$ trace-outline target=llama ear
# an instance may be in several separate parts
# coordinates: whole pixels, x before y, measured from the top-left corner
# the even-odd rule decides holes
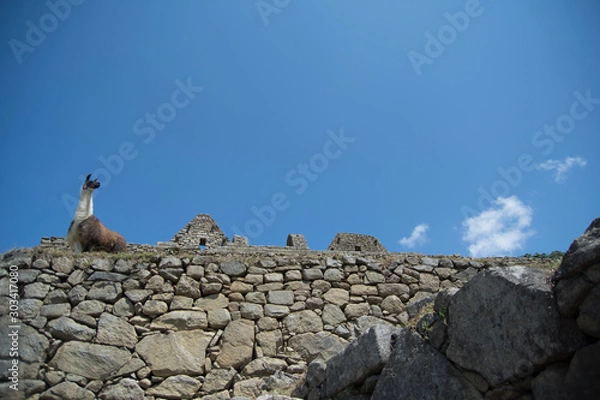
[[[88,174],[86,178],[85,182],[89,182],[91,175],[92,174]]]

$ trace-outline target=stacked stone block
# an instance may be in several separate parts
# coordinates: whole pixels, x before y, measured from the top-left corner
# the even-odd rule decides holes
[[[175,256],[154,254],[93,255],[39,248],[4,254],[0,274],[0,303],[0,335],[8,335],[10,300],[6,292],[10,269],[19,271],[19,315],[21,327],[20,391],[15,395],[6,383],[0,384],[0,394],[17,398],[140,398],[228,398],[234,396],[257,397],[264,392],[290,393],[300,384],[309,363],[317,358],[329,359],[377,322],[400,327],[407,322],[410,310],[442,289],[461,287],[483,264],[472,260],[383,254],[379,257],[360,257],[335,252],[255,253],[253,257],[217,253]],[[1,377],[6,381],[10,359],[4,346],[0,355]]]

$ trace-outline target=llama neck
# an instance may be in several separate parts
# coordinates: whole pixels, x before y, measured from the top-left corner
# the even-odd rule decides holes
[[[75,220],[82,220],[87,218],[93,214],[93,201],[92,197],[93,191],[82,190],[80,199],[78,207],[75,214]]]

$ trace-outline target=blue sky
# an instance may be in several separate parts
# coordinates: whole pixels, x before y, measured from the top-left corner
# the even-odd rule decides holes
[[[230,238],[236,233],[248,236],[251,244],[284,245],[288,233],[303,233],[312,249],[325,249],[338,231],[373,234],[391,251],[415,251],[427,254],[502,255],[564,250],[600,213],[600,151],[600,24],[600,4],[590,1],[553,2],[476,0],[435,2],[391,1],[178,1],[53,0],[47,1],[4,1],[0,6],[1,70],[0,167],[0,251],[37,245],[42,236],[64,236],[72,218],[84,175],[92,172],[103,184],[95,195],[95,215],[134,244],[166,241],[198,213],[210,213]]]

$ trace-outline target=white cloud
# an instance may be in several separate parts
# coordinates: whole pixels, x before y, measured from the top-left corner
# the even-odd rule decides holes
[[[540,170],[555,171],[554,181],[560,183],[566,181],[566,174],[568,170],[575,166],[585,167],[587,165],[587,161],[580,157],[568,157],[563,161],[550,159],[542,163],[537,165],[537,169]]]
[[[423,245],[427,240],[427,232],[430,227],[426,224],[419,224],[414,228],[410,237],[404,237],[398,241],[399,243],[404,246],[409,248],[413,248],[417,245]]]
[[[515,196],[506,198],[498,197],[490,208],[473,217],[465,219],[463,223],[463,240],[469,243],[468,249],[471,256],[476,257],[511,255],[516,250],[522,249],[526,240],[535,234],[531,227],[533,210],[524,204]]]

